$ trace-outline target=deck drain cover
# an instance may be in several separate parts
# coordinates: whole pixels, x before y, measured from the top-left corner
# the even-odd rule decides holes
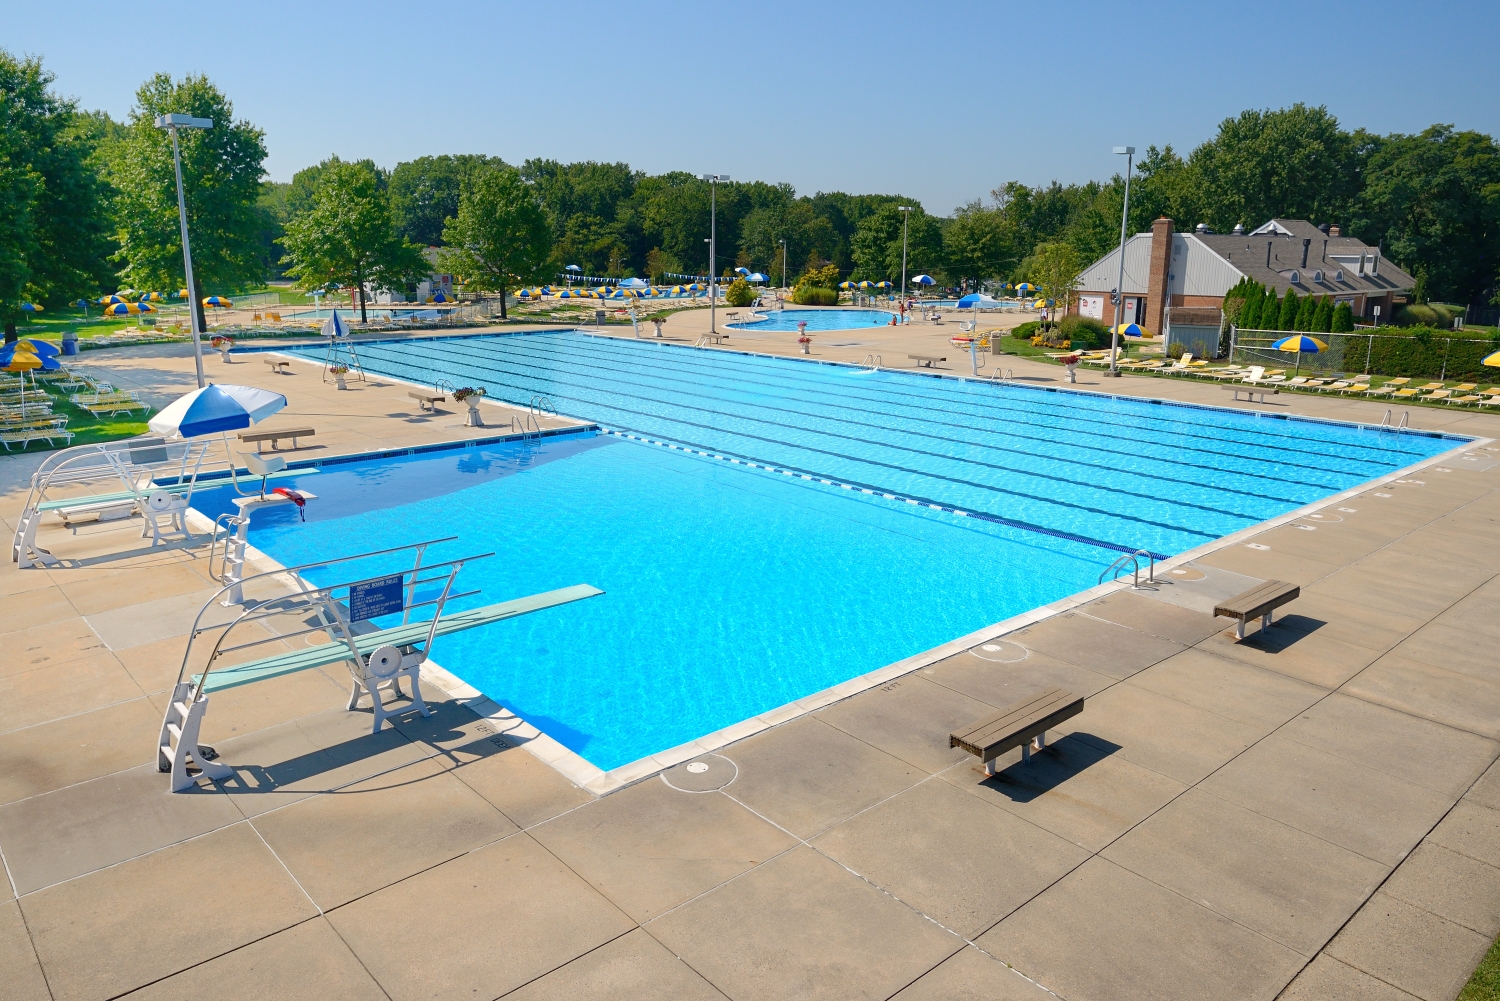
[[[1181,567],[1172,569],[1169,573],[1171,578],[1180,581],[1185,582],[1202,580],[1206,578],[1206,574],[1201,570],[1190,567]]]
[[[970,653],[982,659],[993,662],[1004,663],[1018,662],[1029,656],[1029,650],[1020,644],[1012,641],[1004,640],[995,640],[970,649]]]
[[[700,793],[716,791],[730,784],[737,777],[737,767],[730,759],[718,754],[707,754],[663,771],[660,778],[668,785],[681,791]]]

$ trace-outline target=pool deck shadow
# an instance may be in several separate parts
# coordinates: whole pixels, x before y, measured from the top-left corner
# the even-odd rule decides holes
[[[1314,532],[1274,527],[1195,558],[1203,577],[1148,591],[1107,590],[1013,630],[933,655],[872,687],[825,693],[785,715],[683,750],[600,797],[549,764],[546,741],[470,709],[481,701],[424,677],[428,718],[397,702],[393,726],[371,735],[369,710],[348,714],[341,668],[216,693],[203,733],[237,778],[172,796],[151,747],[191,617],[212,590],[201,545],[139,548],[139,525],[56,537],[67,564],[43,571],[0,566],[0,591],[12,613],[0,621],[0,862],[0,965],[7,998],[163,997],[544,998],[567,996],[884,998],[1453,997],[1500,926],[1500,670],[1500,584],[1490,558],[1500,537],[1500,468],[1480,463],[1367,492]],[[234,364],[235,381],[288,393],[290,420],[315,420],[331,455],[463,439],[466,429],[389,410],[395,385],[355,394]],[[1027,766],[1011,751],[994,777],[946,743],[949,731],[1052,684],[1089,699]],[[116,382],[167,395],[192,387],[192,359],[179,350],[130,349],[83,359]],[[1304,587],[1268,632],[1235,642],[1230,620],[1210,617],[1211,602],[1273,576]],[[1110,391],[1217,402],[1218,388],[1125,376]],[[0,517],[12,518],[36,455],[0,457]],[[1415,423],[1499,437],[1500,416],[1420,409]],[[1380,418],[1378,404],[1293,397],[1280,402],[1309,415]],[[657,771],[701,758],[713,782],[672,784]],[[1057,370],[1007,358],[1019,377],[1054,378]],[[673,317],[680,337],[707,317]],[[949,327],[900,335],[946,341]]]

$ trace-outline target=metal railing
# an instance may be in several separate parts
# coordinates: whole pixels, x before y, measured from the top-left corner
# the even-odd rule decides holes
[[[1148,550],[1140,549],[1132,553],[1124,553],[1117,557],[1098,578],[1099,585],[1105,583],[1107,577],[1111,580],[1117,580],[1128,562],[1131,566],[1132,580],[1131,589],[1136,590],[1156,590],[1156,585],[1161,583],[1154,578],[1155,555]],[[1150,560],[1147,579],[1143,583],[1139,576],[1139,559],[1142,555]]]

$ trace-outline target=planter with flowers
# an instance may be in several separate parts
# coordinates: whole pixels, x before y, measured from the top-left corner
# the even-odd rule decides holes
[[[347,390],[346,376],[349,371],[349,366],[342,364],[329,365],[328,371],[334,378],[337,390]]]
[[[1064,365],[1068,383],[1076,383],[1076,372],[1080,359],[1080,355],[1076,353],[1062,356],[1058,360]]]
[[[230,360],[230,351],[234,344],[233,339],[227,336],[217,335],[211,339],[211,346],[220,352],[222,361],[227,364],[231,363]]]
[[[484,387],[464,387],[453,391],[454,400],[465,404],[468,410],[466,426],[475,427],[485,427],[479,407],[480,400],[488,394]]]
[[[806,321],[799,321],[797,325],[799,335],[798,342],[804,355],[810,354],[810,348],[811,338],[806,329]]]

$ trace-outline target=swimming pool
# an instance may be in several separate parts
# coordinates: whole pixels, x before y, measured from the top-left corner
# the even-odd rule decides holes
[[[375,342],[359,346],[366,368],[430,385],[439,376],[520,403],[545,394],[560,410],[635,436],[586,435],[336,465],[299,483],[317,494],[304,525],[290,509],[261,512],[250,541],[286,565],[454,533],[457,551],[500,553],[464,571],[483,604],[581,582],[601,587],[606,596],[442,639],[433,652],[437,662],[606,771],[703,735],[1089,587],[1123,548],[1175,554],[1449,449],[1461,439],[1391,434],[1348,426],[1146,401],[856,369],[566,332]],[[211,517],[229,505],[224,491],[207,491],[195,503]]]
[[[888,325],[894,314],[885,311],[862,309],[789,309],[782,311],[769,311],[765,315],[769,318],[754,322],[729,324],[730,328],[760,331],[798,331],[798,321],[805,321],[809,332],[846,330],[864,327]]]

